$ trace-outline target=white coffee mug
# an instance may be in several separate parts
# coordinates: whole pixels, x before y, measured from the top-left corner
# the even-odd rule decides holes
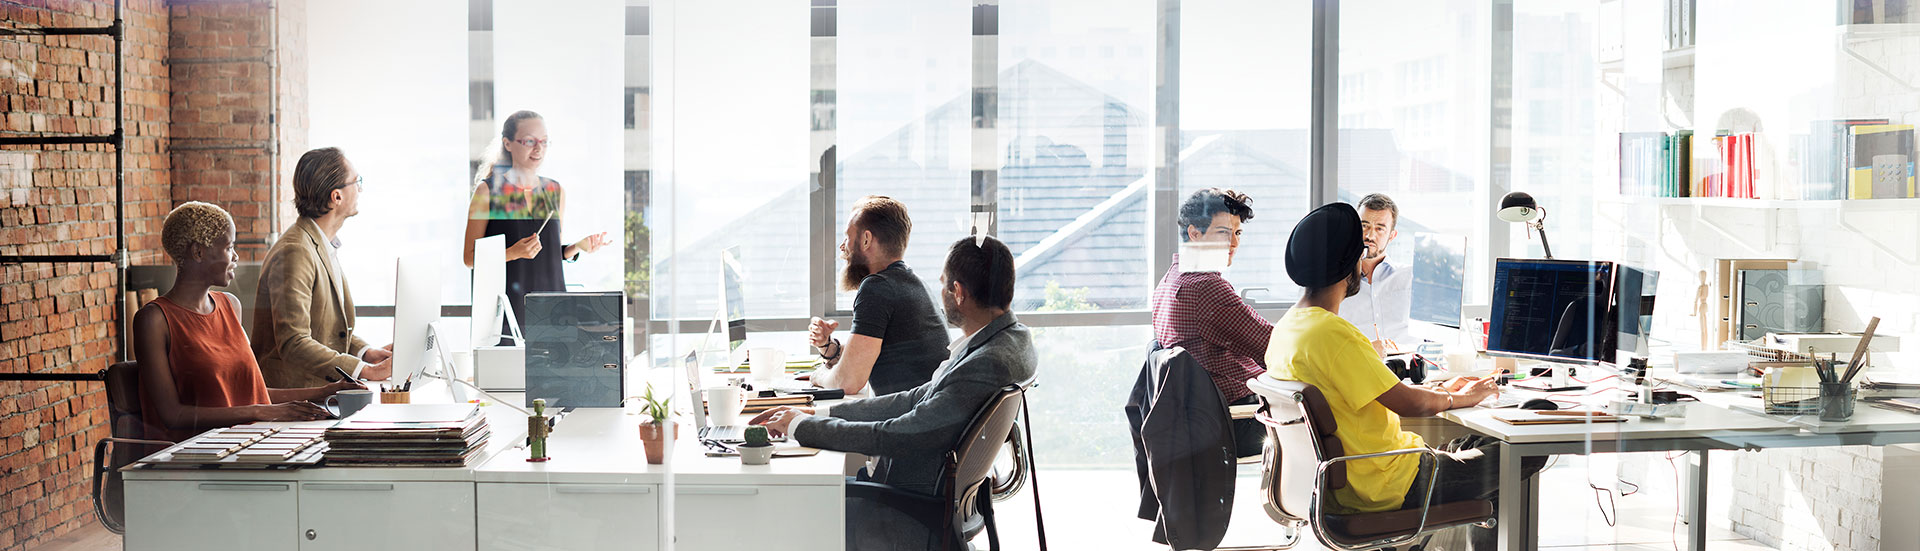
[[[750,350],[749,362],[751,376],[756,385],[772,385],[785,370],[786,354],[781,348],[754,348]]]
[[[714,426],[727,426],[743,424],[740,418],[746,397],[742,388],[735,386],[710,387],[706,390],[709,425]]]

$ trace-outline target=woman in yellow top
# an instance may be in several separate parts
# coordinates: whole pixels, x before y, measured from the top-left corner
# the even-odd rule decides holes
[[[1364,248],[1359,215],[1351,205],[1335,203],[1317,209],[1298,222],[1288,242],[1285,261],[1290,278],[1307,289],[1300,301],[1275,323],[1266,356],[1267,376],[1310,384],[1320,389],[1329,402],[1337,425],[1336,434],[1349,456],[1413,448],[1425,445],[1420,436],[1401,430],[1401,416],[1430,416],[1448,409],[1473,406],[1496,392],[1492,379],[1479,380],[1453,392],[1401,384],[1384,365],[1364,334],[1338,315],[1341,302],[1359,291],[1357,264]],[[1419,481],[1436,468],[1428,455],[1407,454],[1349,462],[1346,487],[1335,490],[1334,499],[1342,512],[1373,512],[1397,510],[1412,504],[1408,497],[1423,495],[1429,482]],[[1497,490],[1498,444],[1463,438],[1442,446],[1431,503],[1492,499]],[[1473,548],[1490,550],[1494,535],[1491,529],[1474,529]],[[1526,477],[1539,470],[1545,461],[1523,462]]]

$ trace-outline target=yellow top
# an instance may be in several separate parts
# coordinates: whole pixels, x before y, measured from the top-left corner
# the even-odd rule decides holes
[[[1317,307],[1298,307],[1290,309],[1274,326],[1266,358],[1269,378],[1304,382],[1318,388],[1328,400],[1337,425],[1336,435],[1349,455],[1369,454],[1425,446],[1420,436],[1401,430],[1400,417],[1375,399],[1399,382],[1375,354],[1366,337],[1352,324],[1337,315]],[[1399,510],[1418,470],[1419,454],[1407,454],[1347,462],[1348,485],[1335,491],[1336,503],[1350,512],[1373,512]]]

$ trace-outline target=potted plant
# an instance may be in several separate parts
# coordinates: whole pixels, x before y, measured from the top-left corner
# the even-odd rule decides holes
[[[639,425],[639,432],[648,463],[657,465],[664,463],[667,442],[677,437],[677,425],[670,420],[670,396],[656,398],[653,387],[649,385],[642,397],[645,412],[650,419]]]
[[[744,432],[745,441],[738,449],[743,465],[764,465],[769,463],[775,449],[769,439],[768,430],[765,426],[757,425],[747,426]]]

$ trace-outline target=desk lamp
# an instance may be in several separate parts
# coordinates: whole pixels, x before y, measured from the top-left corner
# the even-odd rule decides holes
[[[1553,259],[1544,228],[1545,209],[1537,204],[1534,198],[1528,193],[1516,191],[1503,196],[1497,215],[1500,219],[1510,223],[1522,223],[1539,233],[1546,259]]]

